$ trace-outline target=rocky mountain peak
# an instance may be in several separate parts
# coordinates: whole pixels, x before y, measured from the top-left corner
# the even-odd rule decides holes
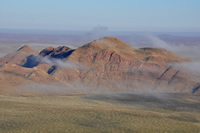
[[[38,54],[38,52],[32,49],[27,45],[25,45],[23,46],[16,51],[18,52],[20,52],[31,53],[29,52],[33,53]]]
[[[134,48],[130,46],[121,41],[117,38],[113,37],[105,37],[95,40],[94,41],[89,43],[82,46],[84,48],[91,48],[89,47],[96,48],[94,47],[98,48],[105,49],[111,48],[109,49],[132,49]]]

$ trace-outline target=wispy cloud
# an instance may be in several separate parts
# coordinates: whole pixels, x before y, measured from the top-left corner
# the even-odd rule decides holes
[[[74,69],[85,69],[86,67],[82,64],[78,62],[76,62],[68,61],[64,59],[61,59],[48,57],[39,56],[31,55],[27,57],[27,61],[26,62],[23,66],[24,67],[31,68],[37,66],[39,64],[43,64],[54,65],[60,68],[65,68],[65,69],[69,68]]]
[[[85,69],[86,68],[83,64],[76,62],[77,63],[73,62],[64,60],[53,58],[44,57],[40,57],[40,63],[49,64],[50,65],[54,65],[61,68],[66,68],[81,69]]]
[[[200,78],[200,68],[199,70],[200,66],[200,62],[185,62],[181,63],[178,63],[174,64],[174,67],[181,70],[185,72],[188,72],[190,75],[199,80]]]
[[[157,47],[164,48],[170,50],[174,49],[171,47],[173,46],[171,46],[166,42],[162,40],[156,36],[154,35],[149,34],[145,36],[147,37],[145,38],[150,39],[148,40],[152,43],[153,47]]]

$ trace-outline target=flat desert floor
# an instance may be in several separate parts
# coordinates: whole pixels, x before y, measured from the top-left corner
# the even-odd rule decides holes
[[[115,133],[120,132],[126,132],[153,133],[157,132],[162,133],[162,132],[177,133],[200,133],[200,96],[173,94],[157,95],[135,94],[88,94],[89,95],[53,96],[27,97],[14,97],[0,96],[0,132],[53,132],[51,133],[60,132],[90,132],[94,133],[99,132],[111,132]]]

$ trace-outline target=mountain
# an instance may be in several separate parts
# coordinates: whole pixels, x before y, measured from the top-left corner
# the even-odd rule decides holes
[[[14,64],[21,65],[25,63],[27,58],[30,54],[37,55],[38,55],[38,52],[34,50],[33,50],[27,45],[25,45],[19,49],[15,52],[9,54],[1,58],[0,59],[0,66],[1,66],[5,64]]]
[[[29,84],[50,84],[69,87],[73,90],[79,85],[88,88],[92,91],[110,91],[123,92],[146,91],[176,92],[187,93],[193,93],[200,94],[200,81],[196,79],[188,72],[180,68],[176,67],[176,64],[184,62],[191,62],[190,58],[183,57],[172,53],[162,48],[151,48],[149,47],[136,49],[124,43],[118,39],[113,37],[104,37],[84,45],[76,49],[72,49],[65,46],[61,46],[57,48],[49,47],[43,50],[39,53],[31,49],[27,46],[22,47],[17,51],[6,56],[0,59],[0,83],[3,84],[0,90],[0,94],[8,94],[12,95],[16,92],[17,88],[24,88],[24,85]],[[15,91],[12,91],[14,87]]]

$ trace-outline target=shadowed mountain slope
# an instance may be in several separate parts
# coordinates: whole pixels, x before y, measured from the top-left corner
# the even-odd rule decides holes
[[[26,61],[27,57],[32,54],[34,55],[38,55],[38,52],[34,50],[33,50],[27,45],[25,45],[19,49],[15,52],[9,54],[1,58],[0,59],[0,66],[2,66],[2,65],[10,63],[11,64],[23,65]]]

